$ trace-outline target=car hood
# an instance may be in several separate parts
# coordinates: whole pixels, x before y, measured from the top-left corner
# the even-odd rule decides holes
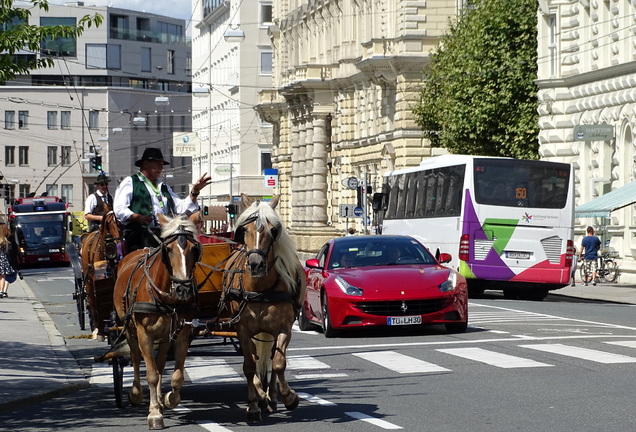
[[[417,265],[386,266],[358,268],[346,268],[333,271],[333,278],[337,275],[341,276],[348,282],[353,285],[363,289],[365,297],[374,293],[381,293],[385,296],[392,292],[402,294],[406,290],[417,289],[418,291],[424,289],[435,289],[435,293],[439,294],[438,286],[447,280],[451,269],[438,265],[424,266]]]

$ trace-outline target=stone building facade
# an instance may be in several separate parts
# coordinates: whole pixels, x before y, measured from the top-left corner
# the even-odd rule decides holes
[[[540,155],[542,159],[568,162],[574,164],[576,176],[576,206],[584,204],[633,181],[636,174],[636,152],[634,135],[636,106],[636,28],[633,21],[636,16],[636,2],[631,0],[544,0],[539,2],[538,55],[538,70],[540,129]],[[620,262],[623,282],[636,281],[636,269],[635,206],[629,205],[622,209],[613,211],[609,218],[575,218],[575,244],[579,245],[587,225],[594,225],[603,240],[623,258]],[[574,128],[580,125],[613,125],[615,138],[603,141],[584,141],[574,134]]]
[[[315,252],[326,239],[343,234],[348,227],[354,227],[358,232],[369,231],[373,224],[370,199],[360,199],[368,214],[369,225],[364,224],[364,218],[343,218],[338,215],[340,204],[358,204],[358,192],[347,187],[347,180],[353,177],[375,191],[381,187],[382,175],[388,170],[417,165],[421,160],[434,154],[416,123],[412,110],[417,100],[423,70],[435,45],[448,28],[449,19],[456,16],[464,1],[452,0],[415,1],[411,0],[274,0],[273,5],[273,24],[270,28],[274,58],[273,90],[261,91],[258,109],[262,117],[274,126],[272,153],[274,166],[279,169],[280,192],[284,197],[279,208],[301,252]]]

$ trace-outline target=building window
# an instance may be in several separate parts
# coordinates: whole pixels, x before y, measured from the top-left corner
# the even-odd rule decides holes
[[[57,164],[57,147],[55,146],[51,146],[47,147],[47,158],[48,166],[56,166]]]
[[[86,56],[85,65],[87,69],[115,69],[117,70],[121,69],[121,46],[113,44],[86,44]]]
[[[261,173],[264,173],[265,168],[266,169],[271,169],[272,167],[271,152],[262,152],[261,155]]]
[[[175,116],[171,115],[169,117],[169,130],[170,132],[174,132],[174,117]]]
[[[72,37],[58,37],[54,39],[50,37],[45,37],[41,43],[41,53],[48,56],[70,56],[75,57],[77,56],[76,47],[76,38]],[[40,27],[48,27],[61,25],[75,27],[77,19],[73,17],[40,17]]]
[[[268,1],[262,1],[260,4],[260,18],[259,22],[261,27],[266,27],[272,24],[272,2]]]
[[[61,111],[61,124],[60,122],[61,129],[71,129],[71,111]]]
[[[272,50],[267,51],[263,49],[260,54],[260,75],[272,75]]]
[[[47,184],[46,187],[46,191],[49,197],[50,196],[57,196],[58,192],[58,188],[56,184]]]
[[[185,132],[186,130],[186,116],[184,115],[181,116],[180,126],[180,130],[181,132]]]
[[[151,58],[151,48],[143,47],[141,49],[141,71],[144,72],[151,72],[151,65],[152,67]]]
[[[61,185],[61,189],[62,199],[71,206],[73,199],[73,185],[71,184],[63,184]]]
[[[29,147],[27,146],[19,146],[19,166],[28,166],[29,162]]]
[[[50,129],[57,129],[57,111],[48,111],[47,114],[47,128]]]
[[[22,198],[26,198],[30,193],[30,184],[20,184],[19,187],[19,197]]]
[[[548,49],[549,53],[549,57],[550,77],[556,77],[558,73],[558,63],[557,36],[558,32],[557,25],[557,20],[556,15],[549,15],[548,18],[549,36]]]
[[[157,132],[161,132],[162,123],[162,119],[160,115],[158,115],[156,116],[157,120]]]
[[[186,68],[185,72],[187,76],[192,76],[192,60],[191,53],[187,53],[186,60]]]
[[[15,146],[5,146],[5,166],[15,166]]]
[[[95,110],[90,110],[89,113],[88,121],[88,125],[89,129],[98,129],[99,127],[99,112]]]
[[[168,50],[167,53],[167,64],[166,62],[167,68],[167,74],[175,74],[175,51],[173,50]]]
[[[62,146],[61,149],[62,152],[61,157],[61,164],[64,166],[70,166],[71,164],[71,146]]]
[[[28,129],[28,121],[29,111],[19,111],[18,114],[18,125],[19,129]]]
[[[5,129],[15,129],[15,111],[5,111]]]

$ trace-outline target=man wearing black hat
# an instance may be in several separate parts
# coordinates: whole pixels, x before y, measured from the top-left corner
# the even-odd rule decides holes
[[[169,186],[159,180],[163,171],[164,166],[169,164],[163,157],[161,150],[157,148],[146,148],[141,158],[134,164],[140,168],[140,172],[125,178],[118,187],[115,194],[114,210],[117,217],[124,225],[124,235],[127,253],[146,247],[155,247],[159,245],[159,226],[157,218],[157,214],[161,213],[170,217],[199,210],[197,198],[201,190],[211,182],[211,177],[204,173],[192,187],[189,197],[182,200],[175,194]]]
[[[85,205],[84,217],[89,222],[89,231],[93,231],[98,229],[102,221],[104,215],[113,208],[113,199],[108,190],[109,178],[103,173],[97,176],[95,183],[97,191],[87,197]]]

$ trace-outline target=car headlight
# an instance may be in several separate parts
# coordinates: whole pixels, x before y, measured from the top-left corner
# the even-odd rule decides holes
[[[455,290],[457,280],[456,273],[450,270],[448,278],[444,283],[438,285],[438,289],[439,288],[441,292],[449,292]]]
[[[361,288],[356,287],[347,282],[344,278],[340,276],[336,276],[335,281],[338,286],[345,294],[355,296],[362,296],[363,292]]]

